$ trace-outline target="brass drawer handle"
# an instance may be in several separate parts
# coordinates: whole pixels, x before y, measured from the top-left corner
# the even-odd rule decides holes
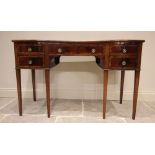
[[[125,54],[126,52],[127,54],[127,49],[123,48],[122,52]]]
[[[28,48],[28,52],[32,52],[32,48]]]
[[[126,66],[127,64],[127,62],[126,61],[122,61],[122,66]]]
[[[62,53],[63,52],[61,48],[59,48],[58,51],[58,53]]]
[[[30,65],[32,65],[32,60],[29,60],[28,63]]]
[[[94,48],[90,50],[92,51],[90,52],[95,53],[96,51],[96,49]]]

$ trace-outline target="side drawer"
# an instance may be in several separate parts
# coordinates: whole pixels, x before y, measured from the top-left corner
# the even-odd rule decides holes
[[[134,45],[112,45],[110,49],[110,54],[122,54],[126,55],[131,54],[137,54],[138,48],[138,46]]]
[[[29,68],[33,67],[38,68],[36,67],[40,68],[44,67],[44,57],[42,56],[36,56],[38,57],[30,56],[19,56],[18,59],[18,66],[20,67],[27,68],[31,67]]]
[[[24,54],[37,53],[43,53],[44,51],[43,45],[39,44],[35,43],[37,44],[21,44],[17,45],[16,52],[18,52],[19,54],[26,53]]]
[[[112,69],[124,69],[122,68],[127,69],[132,69],[136,68],[136,63],[137,65],[136,60],[135,58],[111,58],[110,60],[109,67]]]

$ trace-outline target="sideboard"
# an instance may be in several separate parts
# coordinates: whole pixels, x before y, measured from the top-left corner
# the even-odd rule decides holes
[[[131,70],[135,72],[134,79],[133,103],[132,118],[135,120],[137,103],[139,82],[140,76],[141,64],[142,46],[145,41],[143,40],[118,40],[96,41],[62,41],[40,40],[13,40],[14,44],[15,58],[16,72],[17,84],[19,108],[19,115],[22,116],[22,102],[21,79],[21,69],[31,69],[32,73],[33,97],[34,101],[36,101],[36,93],[35,70],[38,69],[43,69],[45,72],[46,97],[47,101],[47,114],[49,118],[51,113],[50,94],[50,68],[54,67],[60,63],[60,56],[95,56],[97,65],[103,69],[103,119],[105,119],[106,115],[107,85],[108,87],[108,74],[109,70],[121,70],[120,95],[120,104],[122,104],[125,73],[125,71]]]

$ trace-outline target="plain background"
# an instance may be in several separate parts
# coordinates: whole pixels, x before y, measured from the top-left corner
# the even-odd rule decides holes
[[[59,40],[79,41],[96,40],[101,40],[124,39],[136,39],[145,40],[145,43],[143,45],[142,57],[141,74],[139,92],[139,100],[155,100],[155,83],[153,82],[155,78],[154,66],[154,62],[155,52],[154,53],[155,46],[154,42],[155,38],[155,32],[135,31],[121,31],[123,32],[115,31],[65,31],[42,31],[38,32],[30,31],[25,32],[23,31],[4,32],[0,31],[0,38],[1,42],[0,47],[1,50],[0,55],[0,70],[3,70],[3,74],[1,74],[0,87],[0,97],[16,97],[16,85],[14,53],[14,47],[12,41],[14,39],[26,39]],[[52,97],[55,98],[80,99],[102,99],[103,77],[103,71],[96,65],[94,57],[78,57],[61,57],[61,63],[56,67],[51,69],[51,81]],[[120,71],[110,71],[109,79],[108,92],[108,99],[114,100],[119,99],[120,75]],[[23,93],[24,97],[32,97],[32,93],[31,70],[22,70],[22,83]],[[134,72],[132,71],[127,71],[125,78],[124,99],[132,100],[133,89],[134,83],[133,84]],[[36,80],[37,78],[37,94],[38,98],[45,97],[44,71],[41,70],[37,72]]]

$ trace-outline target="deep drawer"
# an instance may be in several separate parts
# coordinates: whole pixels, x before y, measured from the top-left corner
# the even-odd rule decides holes
[[[136,68],[136,59],[132,58],[111,58],[110,61],[109,67],[112,68],[118,69],[116,68],[120,69],[121,68],[128,68],[126,69],[130,68],[128,69],[132,68],[130,69]]]
[[[27,56],[19,56],[18,59],[18,63],[19,67],[44,67],[44,61],[43,57],[39,57]]]

